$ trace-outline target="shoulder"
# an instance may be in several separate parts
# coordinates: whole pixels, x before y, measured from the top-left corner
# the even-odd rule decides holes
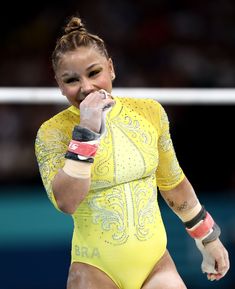
[[[127,114],[131,114],[135,113],[137,115],[142,119],[152,124],[157,130],[161,130],[162,125],[162,121],[165,116],[165,111],[163,107],[160,102],[159,103],[156,99],[148,98],[138,98],[122,97],[117,98],[119,99],[125,109],[125,110]]]
[[[68,135],[70,136],[72,129],[79,119],[79,109],[77,113],[76,112],[76,111],[70,107],[58,113],[49,119],[43,122],[39,128],[37,132],[37,138],[40,137],[51,139],[57,134],[57,135],[61,135],[61,137]]]
[[[149,110],[158,111],[162,109],[162,105],[155,99],[149,98],[144,98],[124,97],[118,97],[118,98],[122,104],[126,107],[128,107],[135,110]]]
[[[160,117],[164,111],[162,104],[155,99],[149,98],[142,98],[120,97],[118,98],[124,107],[131,110],[136,112],[140,114],[144,114],[145,116],[150,114],[156,118]]]
[[[64,124],[66,124],[75,121],[75,122],[79,119],[80,115],[78,108],[77,111],[72,107],[70,107],[58,113],[49,119],[42,123],[40,129],[59,128],[59,127],[63,128]]]

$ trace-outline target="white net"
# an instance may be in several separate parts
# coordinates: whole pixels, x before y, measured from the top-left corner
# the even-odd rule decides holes
[[[155,99],[164,104],[235,104],[235,89],[222,88],[218,89],[210,89],[212,88],[204,89],[169,89],[161,88],[163,89],[151,88],[114,88],[112,94],[116,96],[124,97],[149,98]],[[32,104],[36,103],[55,104],[62,104],[67,102],[66,98],[61,94],[58,88],[50,87],[52,88],[25,88],[19,87],[11,88],[5,87],[7,88],[0,88],[0,103],[25,103]]]

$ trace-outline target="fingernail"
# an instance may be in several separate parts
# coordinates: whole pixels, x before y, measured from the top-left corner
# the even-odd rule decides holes
[[[211,276],[211,281],[212,281],[216,280],[216,277],[215,276]]]
[[[216,276],[216,279],[217,281],[221,279],[223,276],[224,275],[220,274]]]

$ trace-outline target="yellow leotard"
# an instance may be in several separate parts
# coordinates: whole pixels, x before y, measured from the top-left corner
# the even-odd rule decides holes
[[[101,140],[92,169],[92,178],[90,191],[73,215],[74,225],[72,244],[72,262],[80,261],[97,267],[103,271],[122,289],[140,289],[153,267],[165,252],[167,239],[157,200],[157,187],[163,190],[168,190],[173,188],[183,180],[184,174],[177,160],[170,136],[168,119],[164,109],[157,101],[150,99],[121,98],[115,97],[116,104],[106,116],[106,134]],[[79,123],[79,110],[72,106],[47,121],[41,126],[38,132],[35,144],[36,154],[43,183],[50,199],[58,210],[52,190],[52,181],[59,168],[63,167],[65,161],[64,156],[71,138],[73,127]]]

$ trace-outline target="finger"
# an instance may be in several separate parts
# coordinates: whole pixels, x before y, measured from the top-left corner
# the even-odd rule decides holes
[[[208,274],[207,275],[208,280],[212,281],[216,281],[215,280],[217,281],[219,280],[224,276],[221,274],[210,274],[212,273]]]
[[[102,107],[103,111],[104,111],[111,107],[115,105],[115,101],[113,99],[107,98],[109,99],[106,99],[102,102],[104,102],[103,109]]]
[[[209,281],[213,281],[217,279],[216,278],[214,274],[208,274],[207,277]]]
[[[111,98],[112,100],[112,95],[110,93],[103,89],[100,89],[99,92],[101,92],[103,95],[103,97],[101,98],[106,99]]]
[[[215,274],[218,273],[216,269],[215,262],[215,260],[210,256],[204,254],[203,257],[203,261],[201,265],[202,270],[204,273],[213,274],[211,273]]]
[[[215,276],[217,281],[221,279],[224,275],[220,274],[218,274]]]
[[[102,99],[107,99],[108,98],[108,94],[106,90],[102,89],[99,90],[99,91],[101,94]]]
[[[229,260],[227,251],[225,251],[223,256],[218,260],[217,261],[216,266],[217,264],[217,269],[218,273],[219,273],[224,276],[227,272],[229,268]]]

